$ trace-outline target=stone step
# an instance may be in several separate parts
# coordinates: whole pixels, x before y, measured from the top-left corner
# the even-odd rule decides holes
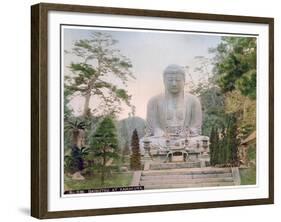
[[[188,168],[196,168],[200,167],[200,161],[196,161],[198,162],[187,162],[171,163],[162,163],[154,164],[150,164],[150,169],[152,170],[156,170],[171,169]]]
[[[156,185],[175,184],[183,184],[188,185],[192,184],[211,183],[231,182],[233,183],[234,181],[232,177],[225,177],[223,178],[206,178],[188,179],[175,179],[157,180],[158,179],[152,180],[142,180],[140,181],[140,185],[145,186]]]
[[[174,180],[183,179],[208,178],[225,178],[232,177],[232,174],[230,173],[222,173],[214,174],[216,173],[213,173],[209,174],[177,174],[159,175],[143,175],[141,176],[141,180]]]
[[[179,169],[160,170],[156,170],[142,171],[142,176],[155,176],[172,175],[188,175],[207,174],[215,174],[228,173],[232,173],[231,168],[217,168],[212,167],[208,168],[197,168]]]
[[[207,183],[199,183],[183,184],[179,183],[167,184],[162,184],[148,185],[144,186],[144,189],[162,189],[179,188],[187,188],[204,187],[209,187],[226,186],[233,186],[236,184],[233,182],[211,182]]]

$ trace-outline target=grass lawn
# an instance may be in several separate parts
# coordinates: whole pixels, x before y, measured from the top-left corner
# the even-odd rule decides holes
[[[95,176],[90,177],[86,177],[85,180],[73,180],[69,177],[65,175],[64,179],[65,187],[66,190],[77,190],[105,188],[114,187],[118,187],[129,186],[132,180],[133,174],[134,173],[129,172],[127,173],[115,173],[111,176],[105,179],[104,185],[101,185],[101,183],[100,174],[96,174]]]
[[[250,167],[252,168],[241,168],[239,169],[241,181],[241,185],[252,185],[256,184],[256,168],[254,167]]]

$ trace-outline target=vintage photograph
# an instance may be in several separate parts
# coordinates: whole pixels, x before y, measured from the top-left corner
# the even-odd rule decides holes
[[[208,33],[201,32],[119,28],[61,25],[61,123],[62,172],[63,194],[79,194],[83,193],[129,191],[136,192],[140,190],[213,187],[256,185],[256,114],[257,36],[246,34]]]

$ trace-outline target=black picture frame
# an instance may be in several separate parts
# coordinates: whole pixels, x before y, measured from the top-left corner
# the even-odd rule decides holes
[[[31,216],[42,219],[51,218],[103,215],[131,213],[179,210],[236,206],[249,205],[270,204],[274,204],[274,19],[272,18],[241,16],[210,14],[182,12],[119,8],[102,7],[75,5],[54,4],[40,3],[31,7],[31,107],[31,139],[32,143],[31,150]],[[269,142],[268,146],[269,152],[269,194],[268,198],[256,199],[240,200],[188,203],[183,203],[163,205],[112,208],[100,209],[90,209],[52,212],[48,210],[48,110],[48,15],[49,11],[66,12],[93,13],[99,13],[107,15],[145,16],[163,18],[173,18],[198,20],[219,21],[248,23],[267,24],[269,28],[269,105],[268,109],[269,117]]]

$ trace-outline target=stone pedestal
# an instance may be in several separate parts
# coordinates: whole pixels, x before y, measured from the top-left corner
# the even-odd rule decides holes
[[[145,139],[143,140],[144,150],[143,160],[144,164],[144,170],[149,170],[150,168],[150,164],[153,160],[151,155],[150,150],[151,149],[150,144],[151,142],[148,140]]]
[[[191,165],[196,162],[196,166],[201,167],[206,166],[209,159],[209,138],[205,136],[186,137],[182,137],[178,135],[169,136],[155,137],[156,136],[149,137],[145,137],[140,140],[140,145],[142,152],[142,160],[146,168],[148,168],[150,164],[169,163],[181,163],[188,162],[192,163]]]

